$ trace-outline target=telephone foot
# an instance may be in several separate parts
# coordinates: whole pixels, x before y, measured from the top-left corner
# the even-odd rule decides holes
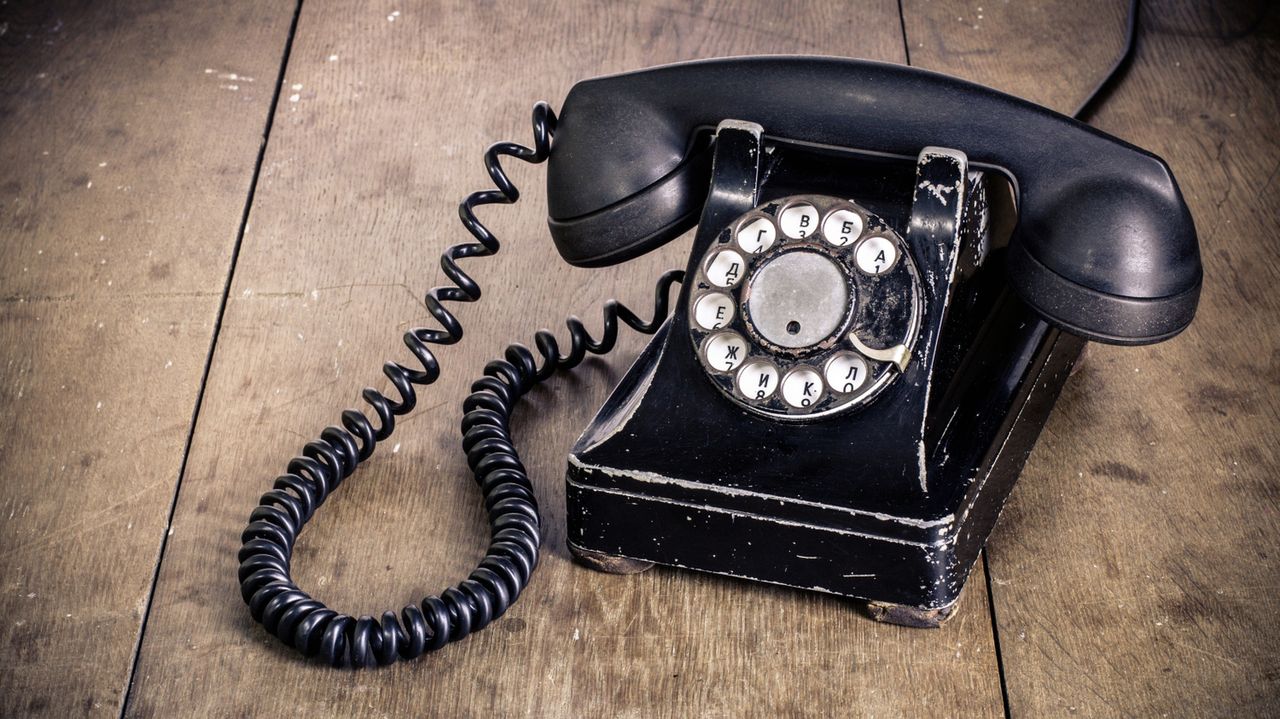
[[[938,628],[951,617],[959,600],[943,607],[932,609],[925,609],[904,605],[872,601],[866,604],[871,617],[876,621],[917,628]]]
[[[636,574],[648,570],[654,566],[653,562],[633,559],[604,553],[579,547],[569,542],[568,546],[571,553],[579,563],[591,569],[606,573],[624,575]]]

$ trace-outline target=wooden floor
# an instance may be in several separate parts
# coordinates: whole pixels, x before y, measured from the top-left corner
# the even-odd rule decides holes
[[[629,337],[616,354],[538,392],[516,426],[546,512],[545,562],[522,600],[493,627],[430,658],[374,673],[331,670],[301,661],[254,624],[237,593],[235,550],[247,514],[288,458],[376,380],[383,357],[405,357],[399,332],[428,320],[420,296],[439,281],[438,252],[461,237],[454,204],[485,181],[479,153],[493,139],[528,141],[528,109],[540,98],[557,105],[576,79],[679,60],[732,54],[807,53],[873,58],[951,72],[1069,112],[1121,49],[1125,8],[1120,0],[777,2],[515,3],[235,0],[219,3],[0,2],[0,624],[0,716],[430,715],[435,716],[1251,716],[1280,714],[1280,424],[1280,122],[1280,15],[1270,3],[1147,2],[1135,67],[1094,121],[1098,127],[1165,157],[1177,175],[1199,228],[1206,276],[1199,319],[1169,344],[1129,349],[1095,345],[1065,390],[951,623],[936,632],[876,624],[839,599],[660,569],[631,578],[600,575],[571,564],[564,546],[562,470],[567,449],[641,344]],[[548,258],[541,169],[518,169],[525,202],[484,214],[507,244],[497,260],[469,265],[486,289],[485,302],[461,310],[469,337],[441,354],[446,374],[387,450],[349,483],[303,535],[295,559],[301,584],[350,614],[375,613],[437,591],[472,568],[486,531],[456,440],[463,388],[502,346],[614,296],[643,304],[659,271],[684,263],[680,243],[618,268],[578,271]]]

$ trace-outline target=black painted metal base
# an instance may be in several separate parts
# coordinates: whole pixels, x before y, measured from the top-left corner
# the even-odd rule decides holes
[[[795,185],[869,206],[903,235],[921,268],[926,301],[920,339],[902,376],[867,407],[818,420],[786,423],[749,413],[726,399],[707,378],[688,339],[687,286],[670,321],[658,332],[570,452],[566,481],[568,538],[572,552],[591,567],[616,573],[655,563],[867,600],[873,618],[913,626],[937,626],[954,611],[961,590],[1085,341],[1050,327],[1008,289],[1002,244],[988,232],[1002,217],[989,203],[983,176],[966,172],[963,155],[935,148],[923,150],[918,163],[844,165],[828,156],[809,157],[811,150],[790,148],[751,152],[752,138],[741,131],[717,139],[713,186],[691,254],[698,259],[726,224],[757,203],[794,193]],[[767,185],[757,186],[760,157],[778,160]]]
[[[924,609],[912,606],[885,602],[869,601],[865,604],[868,616],[876,621],[915,628],[938,628],[952,616],[959,603],[958,599],[951,604],[935,609]],[[653,568],[656,563],[591,550],[569,543],[568,548],[575,561],[589,569],[607,574],[624,575],[638,574]]]

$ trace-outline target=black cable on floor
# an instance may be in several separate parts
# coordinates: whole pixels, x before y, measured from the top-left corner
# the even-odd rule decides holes
[[[1130,0],[1127,17],[1125,41],[1120,53],[1106,74],[1072,114],[1073,117],[1086,123],[1108,99],[1113,91],[1121,82],[1131,66],[1137,48],[1140,5],[1139,0]]]
[[[518,344],[509,345],[503,359],[489,362],[464,404],[463,447],[492,524],[488,552],[468,577],[440,593],[376,618],[365,616],[357,618],[330,609],[298,587],[290,575],[291,554],[299,532],[328,497],[395,430],[395,418],[411,411],[417,404],[416,386],[434,384],[441,372],[430,346],[456,343],[463,335],[462,325],[443,302],[475,302],[482,289],[457,263],[463,258],[491,256],[499,251],[499,241],[473,214],[478,205],[515,203],[520,195],[499,164],[503,156],[537,164],[549,156],[556,118],[548,105],[540,102],[533,110],[534,148],[507,142],[493,145],[484,153],[485,168],[496,187],[470,194],[459,206],[460,219],[476,241],[453,245],[441,256],[441,265],[451,284],[429,290],[424,303],[441,328],[414,328],[404,335],[404,343],[419,362],[417,368],[389,361],[382,367],[398,398],[367,387],[361,395],[376,418],[376,424],[356,408],[343,411],[340,426],[329,426],[294,459],[253,511],[242,537],[239,574],[242,596],[255,619],[282,641],[309,656],[318,655],[333,666],[373,666],[416,657],[468,636],[502,615],[525,588],[538,561],[541,538],[540,518],[532,486],[511,439],[509,421],[516,402],[532,387],[558,371],[575,367],[589,354],[606,354],[616,343],[619,322],[647,335],[654,333],[669,314],[670,287],[681,280],[683,272],[669,271],[656,284],[652,319],[645,321],[617,301],[605,303],[601,339],[595,340],[575,316],[567,320],[571,346],[563,355],[553,333],[539,330],[534,337],[541,364],[530,349]]]

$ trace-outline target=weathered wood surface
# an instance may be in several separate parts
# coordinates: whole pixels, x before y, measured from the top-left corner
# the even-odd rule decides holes
[[[1280,14],[1273,3],[1203,3],[1144,2],[1140,50],[1131,73],[1094,120],[1094,125],[1165,157],[1178,178],[1199,230],[1206,276],[1199,315],[1188,332],[1168,343],[1146,348],[1090,347],[1088,359],[1065,390],[987,550],[1011,714],[1015,716],[1262,716],[1280,712],[1280,567],[1277,563],[1280,411],[1280,241],[1275,208],[1280,202],[1280,100]],[[970,9],[960,23],[954,12],[933,4],[906,3],[906,34],[926,42],[912,45],[912,62],[1009,89],[1070,113],[1089,84],[1064,84],[1100,48],[1120,48],[1121,3],[986,3],[982,20]],[[1064,37],[1089,39],[1087,50],[1039,43],[1030,27],[1055,24]]]
[[[616,353],[534,392],[516,424],[547,520],[543,565],[521,602],[490,629],[434,656],[380,673],[333,671],[300,661],[251,622],[235,588],[235,548],[248,511],[290,455],[354,400],[384,357],[405,357],[398,331],[428,321],[419,298],[442,278],[435,265],[440,249],[462,237],[453,208],[464,193],[485,184],[478,153],[495,138],[528,141],[528,109],[536,98],[558,102],[578,78],[687,58],[777,51],[903,59],[904,36],[912,64],[968,77],[1070,112],[1121,48],[1123,2],[902,3],[846,5],[710,3],[690,9],[563,2],[537,8],[307,2],[303,9],[192,447],[126,713],[139,716],[305,713],[321,715],[997,715],[1003,712],[993,624],[998,631],[1009,709],[1014,716],[1273,714],[1280,674],[1276,560],[1280,357],[1276,328],[1280,242],[1270,216],[1277,201],[1277,17],[1263,4],[1148,3],[1138,63],[1094,124],[1165,156],[1179,178],[1201,232],[1207,280],[1198,323],[1172,343],[1138,350],[1095,346],[1062,397],[989,547],[994,621],[979,566],[954,621],[936,633],[877,625],[839,600],[662,569],[630,578],[600,575],[571,564],[564,548],[562,475],[565,452],[643,341],[627,336]],[[1,641],[13,658],[0,673],[0,715],[119,712],[211,337],[293,5],[71,7],[70,3],[29,10],[0,5],[0,332],[3,348],[0,514]],[[608,296],[648,308],[652,278],[684,260],[681,242],[620,268],[576,271],[548,257],[541,168],[514,168],[524,202],[482,212],[506,243],[497,259],[467,265],[486,288],[482,305],[461,307],[467,340],[441,353],[447,373],[392,441],[328,505],[300,540],[295,568],[302,585],[336,607],[358,614],[399,607],[462,577],[480,556],[486,529],[456,445],[463,389],[504,345],[573,312],[592,318]]]
[[[247,1],[217,4],[0,2],[0,478],[0,645],[6,654],[0,674],[0,715],[117,715],[122,704],[233,248],[274,86],[292,5]]]
[[[939,633],[876,625],[845,601],[664,569],[633,577],[605,576],[571,564],[564,546],[562,478],[566,451],[642,343],[629,336],[615,355],[535,392],[516,429],[542,502],[547,532],[542,566],[521,601],[490,629],[424,660],[373,673],[330,670],[302,661],[251,621],[235,584],[237,539],[251,507],[291,455],[375,379],[382,358],[406,356],[397,333],[427,319],[419,297],[441,277],[435,266],[441,249],[462,237],[454,207],[465,192],[485,185],[479,152],[494,139],[529,140],[528,111],[535,99],[558,100],[580,78],[687,58],[762,52],[826,53],[903,60],[897,4],[709,4],[690,12],[664,7],[558,3],[537,10],[456,2],[434,10],[403,4],[398,15],[358,3],[305,3],[279,109],[213,364],[128,712],[136,716],[297,712],[342,715],[718,716],[823,714],[1000,716],[1002,703],[984,585],[971,584],[960,617]],[[498,258],[467,264],[486,289],[481,305],[461,307],[467,340],[441,352],[446,375],[378,457],[351,479],[304,533],[296,555],[299,581],[326,602],[356,614],[401,607],[462,577],[480,556],[487,531],[457,444],[463,389],[504,345],[575,312],[592,318],[611,295],[647,308],[656,275],[683,262],[684,242],[619,268],[571,270],[549,253],[541,168],[514,168],[512,175],[525,191],[521,206],[483,211],[506,244]]]

